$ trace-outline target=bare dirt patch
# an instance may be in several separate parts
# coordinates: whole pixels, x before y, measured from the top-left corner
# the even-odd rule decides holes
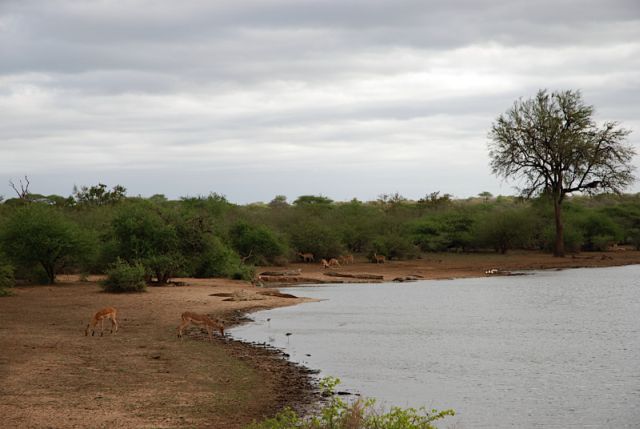
[[[212,343],[195,327],[183,341],[177,340],[176,331],[181,312],[186,310],[217,315],[232,320],[246,311],[296,303],[303,300],[262,295],[260,301],[225,301],[221,298],[209,296],[212,292],[235,293],[246,289],[249,296],[255,288],[238,282],[184,279],[189,286],[152,288],[147,293],[119,295],[102,293],[95,282],[72,282],[66,278],[58,285],[15,288],[15,296],[0,300],[0,411],[3,417],[2,428],[151,427],[159,428],[192,427],[240,428],[255,419],[273,414],[286,405],[303,405],[314,400],[312,389],[304,369],[290,364],[274,352],[218,338]],[[115,335],[84,337],[84,329],[94,311],[105,306],[115,306],[119,311],[120,331]]]

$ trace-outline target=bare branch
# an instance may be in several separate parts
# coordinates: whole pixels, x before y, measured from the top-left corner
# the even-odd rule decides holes
[[[12,180],[9,180],[9,184],[11,188],[15,191],[19,199],[24,200],[28,200],[29,194],[29,188],[30,182],[27,175],[24,176],[25,182],[24,184],[21,178],[19,181],[20,189],[18,189]]]

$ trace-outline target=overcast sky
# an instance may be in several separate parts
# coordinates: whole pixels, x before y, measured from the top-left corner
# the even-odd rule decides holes
[[[345,1],[264,0],[256,1],[141,1],[58,1],[0,0],[0,195],[12,196],[8,181],[28,174],[33,193],[70,195],[73,185],[123,184],[132,196],[162,193],[172,197],[218,192],[239,203],[270,200],[278,193],[293,199],[302,194],[321,194],[337,200],[374,199],[380,194],[397,192],[414,200],[436,190],[464,198],[487,190],[495,194],[513,194],[515,183],[505,182],[490,173],[486,136],[493,120],[519,97],[530,98],[539,89],[582,89],[584,101],[595,106],[597,121],[616,120],[634,131],[628,140],[640,150],[640,0],[587,0]],[[638,182],[628,191],[640,192]]]

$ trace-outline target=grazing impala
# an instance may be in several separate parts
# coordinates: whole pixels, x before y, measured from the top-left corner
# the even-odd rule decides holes
[[[330,267],[329,262],[325,259],[323,258],[321,261],[321,263],[323,267],[324,268],[328,268]]]
[[[339,261],[335,258],[331,258],[328,262],[328,266],[340,266],[340,265]]]
[[[218,319],[213,319],[213,320],[206,315],[199,314],[191,312],[184,312],[181,316],[182,321],[178,328],[178,337],[182,338],[183,331],[188,325],[192,324],[198,326],[202,326],[206,328],[209,336],[209,339],[212,340],[212,332],[214,328],[219,331],[221,336],[224,336],[224,325],[222,321]]]
[[[343,265],[352,264],[354,263],[354,258],[352,254],[346,254],[348,255],[344,255],[340,256],[340,260]]]
[[[305,262],[314,262],[314,257],[313,253],[304,253],[298,252],[297,255],[301,257],[304,263]]]
[[[105,319],[109,319],[111,322],[111,333],[114,333],[114,326],[116,334],[118,330],[118,324],[116,318],[117,314],[117,310],[112,307],[107,307],[98,311],[92,318],[85,330],[85,336],[87,336],[89,328],[91,327],[92,335],[93,337],[95,333],[95,327],[98,322],[102,323],[101,324],[101,336],[103,336],[104,330],[104,323]]]
[[[376,264],[381,263],[385,263],[386,261],[386,257],[383,255],[377,255],[377,253],[374,253],[374,257],[375,261]]]

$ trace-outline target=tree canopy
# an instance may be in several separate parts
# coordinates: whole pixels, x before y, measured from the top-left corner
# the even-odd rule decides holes
[[[6,254],[16,265],[26,267],[37,264],[43,269],[50,284],[55,283],[56,275],[67,265],[78,259],[86,256],[90,250],[90,246],[84,239],[78,227],[54,209],[42,205],[32,204],[18,209],[9,217],[0,236],[0,243]]]
[[[525,196],[530,197],[537,194],[547,194],[552,198],[555,211],[556,231],[555,256],[564,256],[561,205],[567,194],[578,192],[594,193],[600,191],[620,192],[634,180],[630,162],[635,153],[633,147],[625,142],[630,130],[621,127],[617,122],[609,121],[599,126],[593,119],[594,107],[584,103],[580,92],[571,90],[549,93],[545,90],[539,90],[535,97],[527,100],[519,100],[493,123],[489,135],[489,151],[493,173],[501,177],[521,179],[524,185],[520,192]]]

